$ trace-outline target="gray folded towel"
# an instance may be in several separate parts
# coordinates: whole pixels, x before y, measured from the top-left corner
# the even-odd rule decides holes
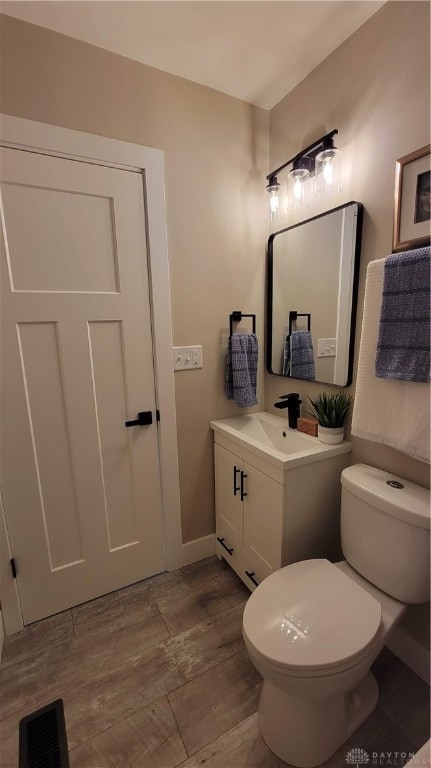
[[[390,255],[385,259],[383,288],[375,371],[377,377],[409,381],[430,382],[430,247]]]
[[[315,374],[314,354],[311,333],[308,331],[292,331],[290,338],[290,345],[291,349],[290,360],[290,377],[297,378],[308,380],[315,380]]]
[[[257,404],[256,392],[257,380],[258,342],[257,338],[255,334],[238,333],[233,335],[229,338],[228,347],[228,351],[226,363],[226,372],[225,391],[228,399],[235,399],[236,404],[240,407],[250,407]]]

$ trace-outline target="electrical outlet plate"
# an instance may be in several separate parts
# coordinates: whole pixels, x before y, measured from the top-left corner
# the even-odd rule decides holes
[[[202,368],[202,345],[192,345],[194,346],[173,347],[173,357],[174,371],[185,370],[189,370]]]

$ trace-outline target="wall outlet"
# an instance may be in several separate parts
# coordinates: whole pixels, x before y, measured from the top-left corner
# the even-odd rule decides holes
[[[318,339],[318,353],[317,358],[327,357],[336,357],[336,338],[327,338],[325,339]]]
[[[198,369],[203,367],[202,362],[202,345],[193,345],[195,346],[173,347],[173,357],[174,371]]]

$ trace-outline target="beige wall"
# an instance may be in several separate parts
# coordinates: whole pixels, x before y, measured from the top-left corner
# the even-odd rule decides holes
[[[338,204],[354,199],[364,204],[364,212],[353,386],[354,390],[361,325],[366,268],[369,261],[387,256],[392,248],[393,201],[396,159],[430,142],[429,22],[429,5],[425,2],[389,2],[318,67],[271,111],[270,126],[270,166],[275,167],[327,131],[338,128],[337,144],[343,152],[343,189]],[[391,448],[353,437],[353,462],[366,462],[429,487],[429,467]],[[286,391],[286,383],[282,378],[265,375],[265,394],[267,410],[272,410],[277,397]],[[300,383],[299,390],[305,396],[322,388],[317,384]]]
[[[212,444],[209,422],[239,411],[223,394],[224,356],[221,340],[228,332],[228,314],[235,309],[256,313],[262,348],[260,374],[260,405],[263,409],[264,245],[266,234],[266,201],[263,181],[268,167],[268,113],[239,100],[40,27],[1,16],[1,111],[7,114],[163,149],[165,154],[167,216],[174,345],[203,344],[203,370],[175,373],[183,539],[189,541],[214,532]]]
[[[395,165],[396,159],[430,143],[430,5],[425,2],[389,2],[318,67],[271,111],[270,128],[270,168],[276,167],[300,149],[334,128],[338,128],[337,144],[343,151],[344,184],[340,203],[354,199],[364,205],[364,214],[354,372],[352,391],[355,383],[366,270],[368,262],[391,253]],[[353,448],[352,461],[368,463],[428,487],[430,478],[428,466],[386,446],[352,437]],[[404,629],[425,645],[429,643],[429,621],[422,606],[411,610]],[[285,379],[266,374],[265,382],[266,409],[275,412],[273,405],[278,396],[287,392]],[[319,385],[300,382],[295,389],[304,397],[323,388]]]

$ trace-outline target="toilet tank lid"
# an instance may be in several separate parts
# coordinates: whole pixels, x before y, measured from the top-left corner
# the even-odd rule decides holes
[[[341,476],[341,483],[349,492],[382,511],[407,523],[423,528],[430,529],[430,491],[424,488],[385,471],[363,464],[355,464],[344,469]],[[399,483],[404,487],[400,488],[389,484],[391,482]]]

